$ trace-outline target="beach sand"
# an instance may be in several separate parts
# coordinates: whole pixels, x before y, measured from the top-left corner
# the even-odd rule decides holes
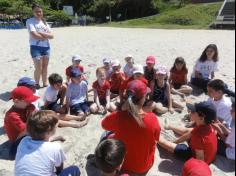
[[[133,55],[136,63],[145,64],[145,58],[149,55],[153,55],[157,57],[157,63],[171,67],[176,57],[181,56],[186,59],[190,75],[195,62],[199,57],[206,46],[211,43],[217,44],[220,53],[219,72],[216,73],[216,77],[222,79],[231,86],[235,90],[235,31],[201,30],[172,30],[138,29],[107,28],[95,27],[71,27],[69,28],[63,28],[53,29],[55,35],[55,39],[51,41],[52,53],[49,68],[49,74],[55,72],[64,76],[65,68],[71,64],[71,56],[75,54],[81,54],[90,85],[95,79],[95,73],[96,67],[89,67],[90,64],[101,66],[103,57],[109,57],[113,59],[119,59],[124,64],[124,58],[128,53]],[[6,135],[3,128],[4,113],[11,107],[12,102],[8,101],[9,93],[16,85],[19,78],[23,76],[33,76],[33,64],[29,54],[28,37],[27,30],[19,30],[13,31],[0,30],[0,51],[1,55],[0,64],[0,99],[0,176],[11,176],[14,172],[14,162],[7,160],[8,144]],[[81,129],[59,129],[57,134],[64,135],[67,140],[62,145],[65,151],[67,158],[66,165],[74,164],[80,167],[83,176],[87,175],[85,169],[87,156],[93,153],[103,131],[100,124],[102,116],[97,115],[91,117],[89,124],[85,127]],[[156,161],[148,176],[180,176],[183,162],[174,158],[173,156],[158,148],[156,154]],[[234,162],[230,161],[218,156],[214,164],[211,165],[214,176],[231,176],[235,175],[235,169]],[[177,125],[181,125],[181,120],[187,112],[186,110],[181,114],[176,113],[173,115],[167,114],[158,118],[162,124],[164,119],[168,118],[170,122]],[[208,99],[205,95],[187,97],[192,101],[199,101]],[[163,131],[162,134],[171,140],[175,137],[173,133],[168,131]],[[40,94],[43,95],[44,90],[40,90]]]

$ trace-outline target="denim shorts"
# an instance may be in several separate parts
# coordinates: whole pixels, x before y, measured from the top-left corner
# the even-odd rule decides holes
[[[62,107],[63,106],[59,104],[56,102],[52,102],[54,103],[50,103],[47,107],[47,110],[51,110],[56,112],[60,110]]]
[[[87,102],[82,103],[76,104],[70,107],[71,113],[72,114],[82,113],[80,112],[88,113],[90,111],[89,106]]]
[[[33,59],[41,60],[39,59],[44,56],[45,56],[49,58],[50,56],[50,47],[46,47],[34,46],[30,46],[30,52]]]

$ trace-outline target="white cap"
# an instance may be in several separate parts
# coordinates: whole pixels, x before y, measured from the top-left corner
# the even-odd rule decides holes
[[[126,62],[128,59],[132,59],[132,62],[134,60],[132,55],[130,54],[128,54],[125,58]]]
[[[112,67],[116,67],[120,66],[120,61],[118,60],[114,60],[112,63]]]
[[[79,55],[75,55],[73,56],[72,57],[72,61],[82,61],[81,58],[81,56]]]
[[[108,58],[104,58],[103,60],[103,64],[111,64],[111,60]]]
[[[144,69],[142,65],[134,65],[133,72],[133,74],[138,74],[136,73],[144,74]]]
[[[168,71],[167,67],[163,66],[161,66],[161,65],[157,67],[156,70],[156,74],[168,75]]]

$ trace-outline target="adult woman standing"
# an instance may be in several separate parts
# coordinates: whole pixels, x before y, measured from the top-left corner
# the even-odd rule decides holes
[[[40,83],[39,85],[40,78],[41,76],[43,84],[43,88],[47,86],[47,73],[50,54],[50,48],[49,39],[53,39],[53,35],[49,26],[46,22],[43,15],[43,11],[42,7],[36,4],[32,5],[32,9],[34,17],[31,18],[27,20],[26,24],[30,35],[30,49],[31,55],[33,59],[34,65],[35,67],[34,76],[37,86],[38,90],[40,87]]]
[[[161,129],[156,115],[152,113],[148,113],[144,112],[143,107],[145,103],[147,95],[150,91],[148,87],[140,80],[136,80],[129,83],[127,91],[128,97],[127,103],[129,107],[127,111],[120,111],[113,113],[104,119],[102,123],[102,126],[105,130],[114,132],[114,138],[124,142],[127,151],[122,169],[122,172],[137,176],[145,176],[152,166],[153,166],[156,147],[157,142],[159,141],[160,133]]]

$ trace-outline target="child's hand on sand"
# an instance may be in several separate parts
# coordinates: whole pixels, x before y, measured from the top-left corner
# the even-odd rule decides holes
[[[50,142],[60,141],[61,142],[65,142],[67,140],[62,136],[53,136],[52,138],[51,136]]]

